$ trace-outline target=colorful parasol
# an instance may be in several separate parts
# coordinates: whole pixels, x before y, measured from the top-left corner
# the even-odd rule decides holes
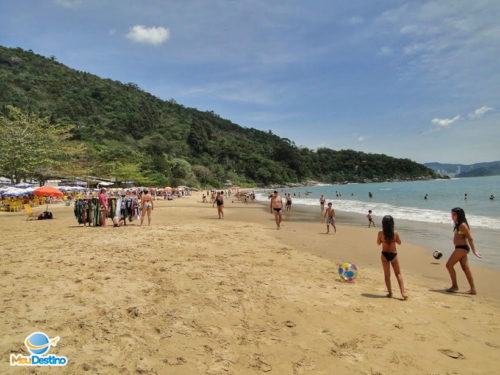
[[[59,190],[51,186],[44,186],[33,191],[33,194],[40,196],[57,197],[63,197],[64,194]]]

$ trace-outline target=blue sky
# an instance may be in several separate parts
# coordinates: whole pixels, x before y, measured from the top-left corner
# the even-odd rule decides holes
[[[47,56],[53,55],[61,62],[73,68],[124,82],[134,82],[143,89],[165,100],[172,98],[186,106],[212,111],[240,125],[274,132],[308,148],[326,147],[388,154],[423,162],[434,161],[464,163],[500,160],[500,0],[443,0],[439,1],[365,0],[99,0],[0,0],[0,44],[9,47],[20,47]]]

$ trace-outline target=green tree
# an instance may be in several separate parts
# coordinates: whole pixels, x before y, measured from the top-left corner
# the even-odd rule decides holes
[[[6,106],[4,113],[0,115],[0,168],[2,173],[17,182],[23,178],[36,177],[42,180],[54,173],[58,166],[73,153],[74,148],[69,141],[73,125],[59,125],[50,122],[48,118],[40,118],[32,114],[27,114],[13,106]]]

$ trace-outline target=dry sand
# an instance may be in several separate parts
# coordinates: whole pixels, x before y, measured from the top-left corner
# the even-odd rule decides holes
[[[473,268],[480,296],[442,293],[449,283],[443,261],[433,265],[424,249],[406,244],[400,248],[400,260],[410,299],[401,302],[395,281],[393,286],[395,298],[387,298],[375,239],[376,231],[339,225],[337,235],[323,235],[324,225],[286,221],[281,231],[275,230],[273,219],[260,205],[226,202],[226,219],[217,220],[216,208],[199,202],[199,196],[169,201],[156,201],[152,227],[90,228],[78,227],[69,207],[53,206],[55,220],[26,222],[21,214],[4,213],[0,214],[0,373],[127,374],[497,374],[499,369],[500,340],[498,286],[500,279],[499,272]],[[9,353],[28,354],[22,341],[34,330],[61,337],[60,344],[49,353],[68,357],[69,363],[64,369],[9,367]],[[353,283],[340,282],[336,270],[338,261],[356,262],[360,268],[359,278]],[[466,285],[461,274],[460,285],[465,289]]]

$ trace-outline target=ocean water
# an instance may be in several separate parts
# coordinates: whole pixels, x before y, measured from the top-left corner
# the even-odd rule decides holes
[[[500,175],[490,177],[462,178],[443,180],[437,180],[356,184],[330,185],[279,189],[281,194],[288,192],[292,193],[293,204],[319,207],[319,198],[323,193],[327,202],[331,202],[336,210],[366,215],[370,209],[376,217],[390,215],[397,219],[440,224],[451,224],[450,210],[455,207],[461,207],[465,210],[468,221],[472,228],[477,227],[486,228],[492,230],[500,230]],[[256,195],[258,200],[267,201],[268,191],[259,191]],[[493,201],[489,199],[491,193],[496,197]],[[369,191],[374,196],[369,199]],[[423,198],[428,193],[428,200]],[[464,199],[466,192],[468,197]]]

